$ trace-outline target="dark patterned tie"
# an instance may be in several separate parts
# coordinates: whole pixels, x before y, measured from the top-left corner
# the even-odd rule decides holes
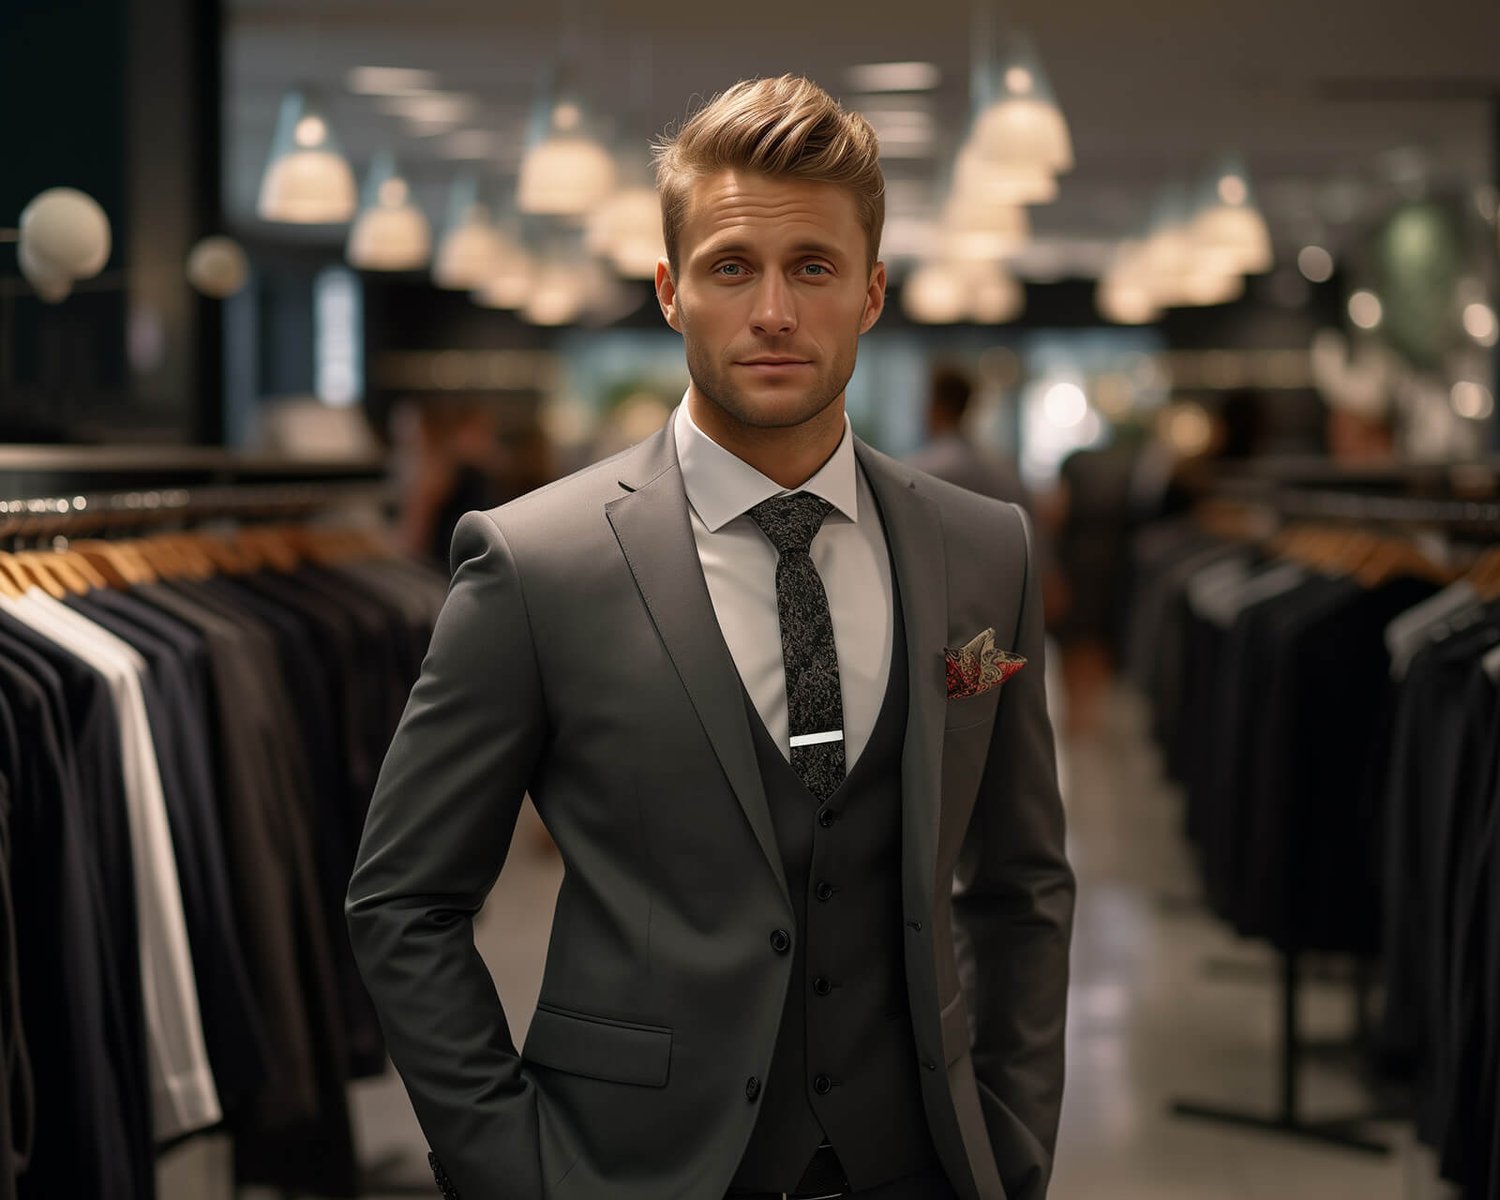
[[[785,674],[791,747],[790,764],[809,791],[822,802],[842,784],[846,768],[840,681],[830,610],[824,586],[809,553],[812,541],[833,506],[815,495],[800,493],[769,499],[749,509],[749,515],[777,548],[776,595]]]

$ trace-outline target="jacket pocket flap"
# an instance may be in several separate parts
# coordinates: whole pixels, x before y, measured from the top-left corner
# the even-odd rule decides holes
[[[672,1035],[669,1029],[615,1021],[538,1005],[524,1044],[523,1057],[526,1061],[568,1073],[613,1082],[658,1087],[667,1085]]]
[[[945,1064],[952,1064],[970,1050],[970,1032],[966,1007],[961,990],[942,1010],[940,1021]]]

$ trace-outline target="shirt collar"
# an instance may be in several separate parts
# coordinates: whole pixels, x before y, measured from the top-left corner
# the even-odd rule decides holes
[[[676,412],[673,433],[688,500],[708,530],[714,533],[761,501],[796,490],[820,496],[854,523],[858,521],[856,468],[851,427],[846,413],[844,434],[836,451],[817,473],[798,489],[786,489],[714,441],[694,423],[685,395]]]

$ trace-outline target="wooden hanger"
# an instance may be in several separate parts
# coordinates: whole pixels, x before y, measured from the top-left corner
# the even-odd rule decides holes
[[[20,598],[29,584],[9,552],[0,552],[0,593],[13,598]]]
[[[78,574],[87,584],[90,590],[102,590],[112,586],[99,569],[86,557],[78,553],[70,543],[67,548],[56,552],[58,558],[70,569]]]
[[[1493,546],[1482,552],[1464,575],[1482,600],[1488,602],[1500,599],[1500,546]]]
[[[305,559],[323,565],[327,565],[335,561],[335,541],[332,530],[310,526],[290,527],[287,532],[298,552]]]
[[[161,579],[207,579],[216,572],[212,562],[194,550],[178,542],[170,535],[156,535],[140,540],[133,544]]]
[[[70,549],[93,565],[111,586],[121,588],[155,581],[155,574],[133,543],[90,539],[71,543]]]
[[[190,553],[195,551],[208,560],[217,572],[232,575],[244,574],[254,569],[254,564],[231,543],[216,536],[201,532],[183,532],[172,536],[174,546],[189,548]]]
[[[129,548],[129,552],[135,554],[158,579],[172,578],[185,574],[180,561],[169,549],[157,546],[148,537],[121,543]]]
[[[284,529],[266,526],[238,530],[236,537],[237,545],[256,560],[258,569],[269,569],[287,573],[294,572],[303,558]]]
[[[356,528],[353,532],[363,552],[364,557],[375,559],[388,559],[395,556],[396,550],[390,539],[380,528]],[[1247,514],[1244,536],[1248,538],[1253,536],[1254,525],[1253,514]]]
[[[39,587],[54,599],[61,600],[70,594],[84,594],[88,589],[88,584],[55,554],[36,551],[24,551],[14,554],[13,559],[20,567],[31,583]]]
[[[1353,573],[1355,580],[1366,588],[1374,588],[1401,576],[1406,576],[1442,584],[1451,583],[1455,577],[1453,573],[1431,559],[1406,538],[1392,535],[1381,538],[1379,544],[1369,556]]]
[[[1319,568],[1328,561],[1333,543],[1334,532],[1327,527],[1305,522],[1293,522],[1267,540],[1265,546],[1267,553],[1311,568]]]

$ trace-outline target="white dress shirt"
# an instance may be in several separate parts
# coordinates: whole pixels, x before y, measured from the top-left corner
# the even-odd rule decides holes
[[[694,539],[715,614],[743,684],[773,741],[790,760],[789,723],[775,584],[777,550],[746,512],[765,499],[791,493],[712,440],[695,424],[685,401],[676,408],[673,432],[689,506]],[[846,415],[844,435],[834,455],[798,490],[814,494],[834,505],[809,549],[829,600],[841,684],[846,762],[851,769],[868,742],[884,699],[891,662],[893,595],[888,549],[875,500],[854,456],[853,437]]]
[[[137,912],[140,969],[145,1015],[148,1065],[153,1103],[153,1133],[159,1142],[216,1124],[223,1117],[207,1055],[169,822],[141,684],[146,664],[133,647],[33,586],[19,599],[0,597],[0,604],[22,621],[100,673],[110,687],[118,719]]]

